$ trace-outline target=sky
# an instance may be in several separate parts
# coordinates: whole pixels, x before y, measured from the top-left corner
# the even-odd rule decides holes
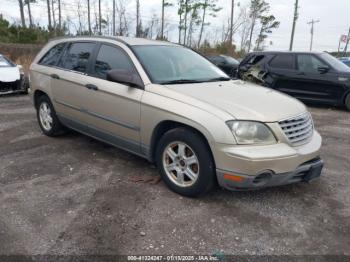
[[[297,22],[294,45],[294,50],[303,51],[309,50],[311,35],[311,27],[307,23],[313,19],[321,21],[315,25],[313,51],[336,51],[338,47],[340,36],[348,33],[350,25],[350,0],[299,0],[299,18]],[[276,19],[281,22],[280,27],[273,32],[269,37],[267,41],[267,50],[287,50],[289,47],[294,9],[294,4],[295,0],[266,0],[271,6],[271,14],[275,15]],[[210,19],[210,25],[206,28],[207,32],[212,32],[221,28],[230,16],[230,10],[231,0],[218,0],[218,5],[223,8],[216,17]],[[5,17],[11,21],[19,21],[20,15],[19,16],[18,0],[0,0],[0,11]],[[142,19],[146,24],[150,19],[153,13],[160,14],[161,4],[161,0],[140,0]],[[166,20],[170,25],[169,41],[177,41],[177,22],[178,20],[176,7],[166,9]],[[43,25],[47,25],[47,18],[45,4],[46,1],[38,0],[39,4],[32,4],[32,12],[35,21]],[[71,17],[76,17],[74,0],[62,0],[68,4],[63,8],[63,12],[67,14]],[[135,1],[131,0],[125,0],[127,4],[127,12],[132,20],[135,16]],[[112,0],[102,0],[104,6],[102,10],[110,10],[111,6]],[[250,0],[234,0],[242,6],[249,5]],[[239,9],[236,5],[236,10],[235,15],[238,16]],[[234,36],[234,38],[239,44],[239,36]]]

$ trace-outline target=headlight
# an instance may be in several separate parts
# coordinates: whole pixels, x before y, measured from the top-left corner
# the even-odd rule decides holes
[[[272,144],[277,142],[277,141],[271,130],[264,124],[259,122],[243,121],[229,121],[226,122],[228,126],[231,130],[238,144]]]

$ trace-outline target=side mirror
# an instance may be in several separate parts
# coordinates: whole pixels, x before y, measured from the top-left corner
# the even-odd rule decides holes
[[[318,70],[321,74],[324,74],[326,73],[331,69],[327,66],[320,66],[319,65]]]
[[[114,70],[109,70],[107,73],[107,80],[113,82],[125,84],[129,85],[129,86],[142,88],[143,87],[143,83],[139,76],[135,73],[127,70],[119,69],[112,69]]]

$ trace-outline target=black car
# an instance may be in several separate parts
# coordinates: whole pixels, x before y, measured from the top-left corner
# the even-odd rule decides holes
[[[206,57],[209,60],[214,64],[224,71],[226,74],[233,78],[236,78],[237,74],[237,70],[239,63],[237,60],[229,56],[223,55],[210,55]]]
[[[332,105],[345,105],[348,110],[350,110],[350,68],[331,55],[326,53],[306,52],[254,52],[247,55],[240,64],[238,70],[238,77],[244,80],[251,80],[262,84],[269,87],[286,93],[306,102],[315,102]]]

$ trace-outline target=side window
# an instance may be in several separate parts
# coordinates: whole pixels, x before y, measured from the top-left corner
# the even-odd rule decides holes
[[[306,54],[304,55],[298,55],[297,59],[298,69],[298,70],[303,72],[318,73],[318,67],[327,66],[327,65],[316,57],[312,55],[308,55]]]
[[[39,62],[39,64],[43,65],[52,66],[57,65],[58,60],[63,51],[66,44],[67,43],[62,43],[57,45],[52,48],[43,56]]]
[[[280,54],[273,58],[274,59],[270,62],[270,66],[273,68],[282,69],[294,69],[294,55],[286,54]]]
[[[108,71],[114,69],[121,69],[130,71],[134,71],[134,68],[132,63],[130,59],[125,52],[123,52],[120,48],[114,47],[107,45],[101,45],[101,47],[97,56],[96,61],[94,67],[94,74],[99,77],[105,79]]]
[[[257,65],[263,60],[264,56],[262,55],[256,55],[258,56],[254,56],[247,62],[252,65]]]
[[[70,70],[81,72],[85,73],[87,69],[89,59],[92,53],[95,46],[95,44],[93,43],[82,43],[76,42],[78,43],[72,43],[69,48],[65,53],[61,60],[60,65],[60,67]]]

